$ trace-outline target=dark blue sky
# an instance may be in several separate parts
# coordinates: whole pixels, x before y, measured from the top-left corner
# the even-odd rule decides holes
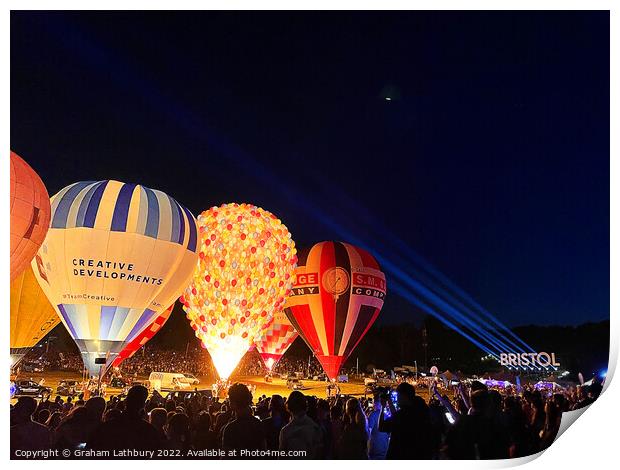
[[[432,13],[126,13],[122,14],[13,13],[11,23],[11,147],[39,171],[51,194],[77,180],[116,179],[135,182],[166,191],[197,214],[207,207],[229,201],[250,201],[276,213],[288,225],[299,247],[350,233],[369,246],[396,258],[403,257],[398,240],[417,252],[506,324],[575,324],[609,318],[609,16],[607,12]],[[388,295],[380,322],[419,321],[423,314],[397,295]]]

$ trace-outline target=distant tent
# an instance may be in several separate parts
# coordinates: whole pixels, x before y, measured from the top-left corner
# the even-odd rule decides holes
[[[533,386],[537,390],[549,390],[553,391],[557,390],[561,390],[565,389],[562,386],[555,382],[545,381],[539,381]]]

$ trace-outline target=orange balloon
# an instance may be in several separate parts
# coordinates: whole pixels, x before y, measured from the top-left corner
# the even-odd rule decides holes
[[[50,199],[47,191],[41,179],[33,169],[20,157],[11,150],[10,158],[10,280],[14,280],[32,260],[44,239],[50,224]]]

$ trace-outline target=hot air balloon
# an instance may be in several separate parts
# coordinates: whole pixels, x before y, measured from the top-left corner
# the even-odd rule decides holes
[[[192,280],[181,299],[191,325],[202,344],[209,352],[220,378],[227,379],[252,343],[271,320],[275,311],[281,310],[290,288],[296,261],[296,249],[288,229],[271,213],[253,205],[233,203],[211,208],[198,216],[200,259]]]
[[[45,237],[50,221],[50,200],[45,186],[40,178],[30,166],[20,157],[11,150],[10,158],[10,280],[14,280],[28,265],[36,253]]]
[[[11,363],[12,367],[16,366],[23,356],[55,327],[60,323],[60,319],[38,284],[31,267],[28,265],[24,271],[11,282],[10,291],[10,335]]]
[[[125,347],[116,358],[112,364],[112,367],[119,367],[123,360],[130,358],[143,346],[154,337],[157,332],[164,326],[171,314],[174,307],[174,303],[157,316],[153,322],[130,342]]]
[[[376,260],[366,251],[346,243],[328,241],[316,244],[309,250],[305,250],[300,254],[294,283],[286,303],[285,311],[289,319],[321,364],[329,379],[335,379],[342,364],[351,353],[376,319],[382,307],[386,293],[386,279]]]
[[[254,343],[265,365],[270,372],[286,351],[298,336],[298,334],[286,316],[284,312],[280,311],[274,315],[273,319],[264,330],[260,338]]]
[[[163,309],[172,304],[189,282],[196,265],[197,226],[193,214],[165,193],[137,185],[107,180],[96,182],[78,182],[64,188],[51,199],[51,225],[44,242],[31,264],[37,280],[50,301],[58,310],[61,319],[78,346],[88,371],[94,375],[110,366],[118,354],[152,322]]]

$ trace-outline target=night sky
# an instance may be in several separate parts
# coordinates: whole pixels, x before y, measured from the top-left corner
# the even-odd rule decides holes
[[[252,202],[278,215],[289,228],[299,248],[327,239],[354,240],[397,259],[407,257],[405,246],[427,260],[506,324],[577,324],[609,318],[609,16],[607,12],[495,13],[404,12],[388,13],[47,13],[11,13],[11,147],[39,172],[51,195],[74,181],[108,179],[134,182],[167,192],[195,213],[225,202]],[[379,322],[421,321],[424,314],[391,290],[388,274],[388,296]]]

